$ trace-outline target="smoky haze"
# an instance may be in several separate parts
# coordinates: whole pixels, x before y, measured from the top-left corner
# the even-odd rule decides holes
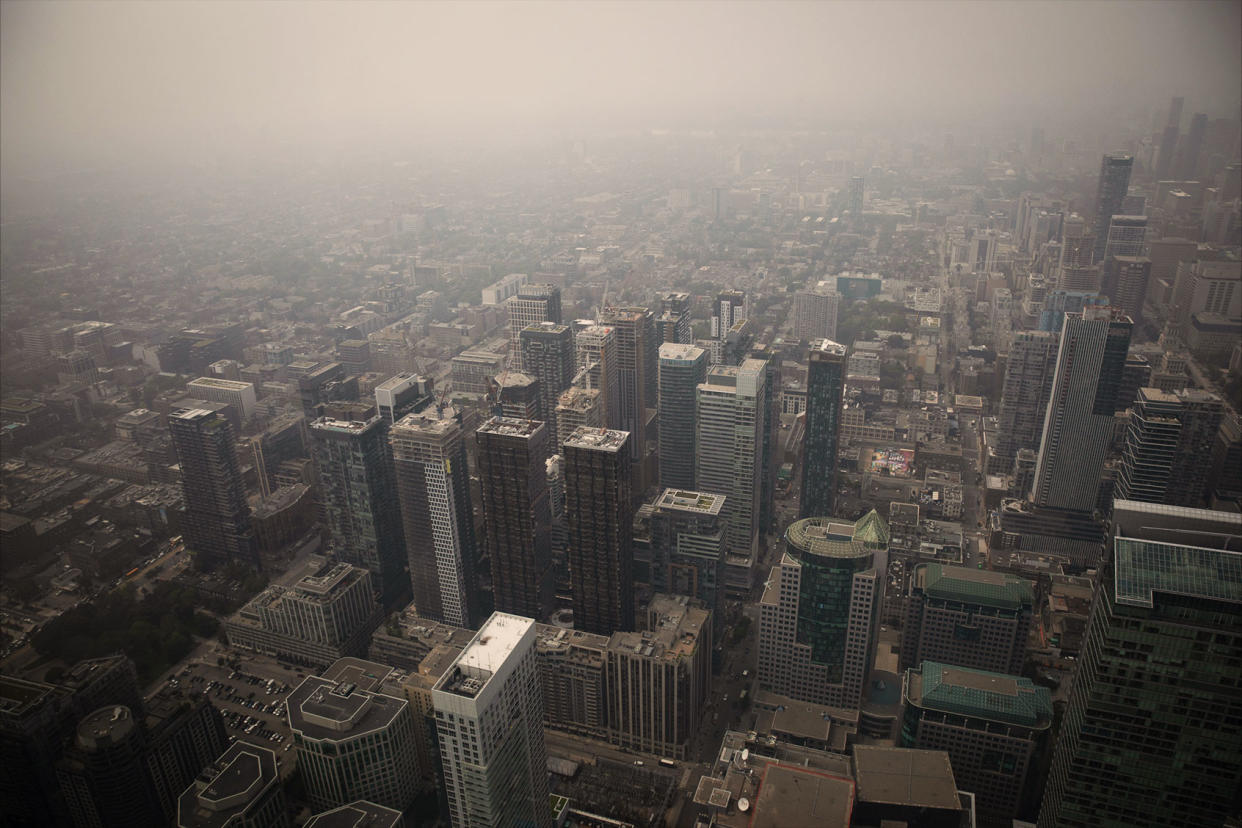
[[[257,152],[302,144],[462,136],[493,142],[549,130],[660,126],[786,125],[781,123],[1025,123],[1089,113],[1107,119],[1186,93],[1189,110],[1236,117],[1240,100],[1239,3],[657,3],[348,3],[3,3],[2,8],[3,151],[6,174],[78,164],[216,151]]]

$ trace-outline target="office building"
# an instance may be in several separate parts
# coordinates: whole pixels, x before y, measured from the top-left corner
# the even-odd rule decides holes
[[[1097,234],[1092,232],[1084,219],[1075,213],[1063,220],[1057,287],[1066,291],[1089,292],[1098,292],[1100,285],[1099,269],[1094,264],[1094,252]]]
[[[1148,254],[1146,239],[1148,218],[1143,215],[1114,215],[1109,221],[1104,255],[1100,262],[1105,262],[1111,258],[1121,256],[1143,257]]]
[[[577,350],[577,373],[575,377],[575,384],[588,389],[594,389],[600,391],[600,403],[605,425],[610,428],[617,428],[621,421],[620,360],[616,333],[612,327],[601,325],[590,325],[578,331],[575,339]]]
[[[210,377],[201,377],[186,383],[186,390],[194,398],[230,404],[244,423],[255,412],[257,405],[255,386],[251,383]]]
[[[116,705],[102,708],[87,715],[78,725],[73,743],[57,766],[57,774],[72,824],[76,826],[133,826],[159,824],[163,817],[151,779],[145,768],[146,734],[128,707]]]
[[[1177,178],[1183,181],[1193,181],[1198,178],[1200,157],[1206,135],[1208,122],[1206,113],[1196,113],[1192,117],[1185,139],[1178,148],[1178,159],[1180,163],[1176,166]]]
[[[661,314],[656,320],[657,338],[660,343],[691,344],[693,340],[691,312],[692,302],[690,294],[682,292],[671,292],[661,295]]]
[[[725,584],[725,527],[722,513],[726,498],[722,495],[705,492],[668,488],[656,499],[650,514],[651,568],[651,584],[654,591],[696,598],[718,618],[724,602]]]
[[[615,427],[630,433],[629,449],[632,462],[641,465],[646,458],[647,410],[655,405],[657,390],[657,357],[659,344],[656,338],[653,313],[646,307],[625,307],[621,308],[604,308],[600,315],[601,322],[614,330],[617,345],[620,422]],[[635,480],[636,489],[641,492],[646,489],[645,479],[640,473]]]
[[[1151,276],[1152,265],[1150,259],[1144,256],[1117,256],[1108,260],[1105,266],[1106,272],[1103,289],[1104,294],[1108,296],[1112,305],[1127,315],[1137,324],[1142,324],[1144,305]]]
[[[715,366],[708,371],[706,381],[697,387],[697,461],[695,478],[697,490],[723,494],[727,498],[723,512],[727,520],[727,546],[730,553],[750,557],[755,551],[758,535],[762,487],[762,446],[767,412],[764,406],[765,362],[748,358],[739,366]]]
[[[378,415],[389,424],[395,423],[408,414],[418,412],[430,405],[434,398],[433,381],[429,378],[412,373],[404,372],[391,377],[375,386],[374,391]]]
[[[633,564],[633,498],[631,482],[631,465],[626,445],[630,435],[622,431],[580,428],[567,438],[562,447],[564,457],[567,537],[575,629],[605,635],[634,629]]]
[[[1122,203],[1128,191],[1133,163],[1133,156],[1119,153],[1112,153],[1103,155],[1094,202],[1095,216],[1093,227],[1095,237],[1091,264],[1104,261],[1109,236],[1108,230],[1113,216],[1122,214]]]
[[[404,821],[401,811],[364,800],[360,800],[314,815],[305,823],[304,828],[402,828]]]
[[[382,611],[375,601],[370,573],[365,569],[345,563],[328,563],[316,574],[304,576],[291,587],[276,585],[269,586],[226,621],[225,628],[231,646],[303,664],[325,666],[344,656],[361,655],[366,652],[371,633],[382,617]]]
[[[1040,331],[1025,331],[1014,334],[1006,367],[1000,407],[995,454],[989,456],[989,474],[1007,474],[1012,471],[1014,460],[1020,450],[1038,450],[1054,374],[1058,349],[1058,336],[1050,332]]]
[[[581,428],[597,429],[605,427],[605,417],[602,405],[602,396],[600,390],[572,387],[563,392],[559,397],[556,408],[557,433],[556,437],[557,447],[561,446],[574,432]]]
[[[1113,415],[1130,341],[1132,322],[1128,317],[1106,306],[1091,306],[1078,313],[1067,313],[1063,325],[1049,406],[1046,414],[1034,481],[1034,502],[1040,506],[1087,512],[1093,511],[1102,470],[1114,426]]]
[[[560,324],[562,320],[561,295],[560,288],[550,284],[536,284],[523,286],[517,294],[506,301],[509,316],[510,338],[510,355],[509,365],[511,369],[530,373],[525,363],[521,340],[521,334],[527,327],[544,323]]]
[[[506,364],[506,357],[501,354],[478,349],[469,349],[451,358],[451,379],[453,390],[458,393],[485,395],[490,391],[492,379],[503,372]]]
[[[355,658],[337,660],[322,676],[308,676],[288,697],[286,704],[298,766],[312,807],[320,811],[363,799],[397,810],[407,809],[416,795],[417,763],[413,718],[407,699],[384,693],[380,686],[392,670],[387,666]]]
[[[542,405],[542,394],[539,381],[528,374],[508,369],[505,373],[495,379],[493,389],[494,405],[490,408],[493,414],[513,419],[543,420]]]
[[[1040,828],[1119,826],[1170,828],[1227,824],[1237,811],[1242,775],[1242,617],[1242,514],[1117,500],[1113,508],[1113,534],[1097,584],[1097,592],[1052,761],[1038,822]]]
[[[773,567],[760,602],[758,657],[758,682],[763,689],[801,701],[857,710],[867,692],[877,644],[887,558],[888,529],[874,510],[855,524],[822,517],[800,519],[787,528],[781,561]]]
[[[849,179],[847,195],[847,207],[852,217],[858,218],[863,214],[865,198],[865,184],[863,176],[854,176]]]
[[[1169,113],[1165,128],[1162,135],[1155,167],[1155,176],[1157,180],[1168,179],[1173,169],[1174,153],[1180,133],[1180,125],[1184,103],[1184,98],[1175,95],[1171,100]]]
[[[977,818],[982,825],[1010,825],[1020,816],[1024,794],[1037,762],[1037,753],[1044,748],[1053,716],[1050,691],[1024,677],[958,667],[925,660],[917,667],[904,671],[902,693],[903,711],[899,746],[924,750],[943,750],[948,753],[957,783],[975,796]]]
[[[166,824],[175,820],[178,799],[184,790],[206,767],[227,748],[229,741],[221,715],[204,694],[186,698],[165,689],[146,701],[142,725],[146,734],[145,769],[151,780],[156,801]]]
[[[176,824],[177,828],[287,828],[291,825],[275,753],[267,748],[240,740],[235,742],[195,779],[179,797]]]
[[[334,553],[339,560],[367,569],[385,607],[394,608],[408,601],[410,583],[404,533],[399,509],[394,471],[388,445],[388,421],[377,415],[365,421],[318,418],[309,426],[324,519],[331,536]]]
[[[685,760],[690,741],[698,730],[703,708],[711,689],[712,614],[685,596],[656,595],[649,606],[646,630],[639,632],[617,632],[611,636],[607,651],[607,686],[605,696],[608,704],[609,741],[627,750]]]
[[[544,708],[545,726],[552,729],[603,740],[607,740],[609,708],[606,697],[609,637],[550,625],[537,625],[536,653]]]
[[[829,282],[820,281],[813,289],[797,291],[794,300],[794,337],[800,341],[811,342],[822,339],[835,340],[840,296]]]
[[[911,669],[926,661],[1013,675],[1022,674],[1028,638],[1034,616],[1035,600],[1030,582],[1011,574],[931,563],[919,563],[911,572],[902,637],[899,669]]]
[[[576,354],[572,330],[569,326],[551,322],[544,322],[526,327],[520,332],[519,340],[525,372],[538,380],[543,416],[548,428],[550,439],[553,443],[558,432],[556,413],[560,395],[571,386],[575,372],[575,362]]]
[[[761,433],[760,468],[760,500],[758,534],[763,535],[776,531],[775,498],[776,478],[779,464],[778,459],[784,455],[781,449],[781,362],[779,352],[767,345],[759,344],[751,349],[747,358],[757,360],[763,364],[765,377],[759,403],[765,413],[764,427]]]
[[[455,409],[439,409],[433,407],[421,413],[408,415],[389,429],[415,605],[422,616],[462,627],[472,627],[476,617],[477,592],[476,579],[477,554],[464,435]]]
[[[454,828],[499,828],[516,825],[552,828],[553,815],[548,803],[547,757],[543,731],[543,708],[535,653],[536,625],[531,619],[494,612],[435,685],[432,694],[449,811]]]
[[[659,347],[658,390],[658,408],[660,421],[658,447],[659,471],[659,483],[661,487],[693,489],[696,482],[695,473],[697,451],[696,399],[697,387],[705,381],[707,370],[707,355],[705,351],[691,345],[666,343]]]
[[[837,464],[846,363],[847,348],[826,338],[812,343],[809,355],[805,431],[800,468],[801,477],[799,515],[804,517],[833,515],[836,497]]]
[[[498,305],[503,303],[511,297],[515,296],[528,281],[528,274],[516,273],[507,275],[493,284],[482,289],[481,296],[481,305]]]
[[[206,409],[179,409],[169,415],[169,429],[179,462],[185,503],[182,528],[186,546],[194,556],[196,567],[209,570],[221,565],[234,562],[261,569],[259,559],[231,424],[217,413]]]
[[[546,423],[535,421],[493,417],[476,431],[478,473],[482,495],[481,503],[484,522],[484,551],[491,563],[494,604],[497,611],[539,619],[548,618],[553,608],[553,578],[551,548],[551,514],[545,462],[549,454],[549,437]]]
[[[1117,499],[1199,508],[1205,504],[1213,448],[1223,415],[1222,401],[1216,394],[1198,389],[1183,389],[1172,393],[1153,388],[1141,388],[1131,407],[1116,490]]]
[[[713,339],[724,340],[734,325],[748,319],[748,303],[746,294],[742,291],[729,289],[721,292],[717,295],[711,322],[711,335]]]

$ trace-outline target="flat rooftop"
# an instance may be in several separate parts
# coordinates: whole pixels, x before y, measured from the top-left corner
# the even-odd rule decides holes
[[[536,623],[531,619],[506,613],[495,612],[484,624],[462,651],[437,684],[437,689],[469,698],[477,697],[490,679],[511,655],[525,634]]]
[[[212,377],[199,377],[187,383],[187,386],[214,388],[233,391],[240,391],[250,388],[254,388],[252,384],[248,382],[236,381]]]
[[[660,360],[692,362],[699,360],[706,352],[702,349],[689,344],[679,343],[662,343],[659,348],[658,355]]]
[[[749,828],[784,828],[797,825],[814,825],[823,828],[848,828],[853,808],[855,785],[850,779],[820,771],[769,762],[765,767],[756,802],[749,805],[755,811]]]
[[[544,425],[541,421],[536,421],[496,416],[492,418],[477,429],[477,433],[494,434],[518,437],[529,437],[537,430]]]
[[[370,429],[380,422],[380,418],[376,416],[365,421],[355,420],[344,420],[327,417],[322,417],[311,422],[310,428],[320,431],[327,431],[348,434],[360,434]]]
[[[629,437],[629,431],[614,430],[584,426],[577,429],[564,441],[564,445],[614,452],[619,451],[625,444]]]
[[[309,739],[335,741],[355,738],[359,735],[386,727],[398,716],[407,701],[381,693],[369,691],[352,682],[332,680],[309,675],[290,695],[286,704],[291,728]]]
[[[854,749],[854,765],[857,784],[857,798],[861,801],[942,809],[960,810],[961,805],[948,754],[944,751],[922,750],[856,745]]]
[[[402,823],[402,812],[365,800],[359,800],[311,817],[305,824],[305,828],[398,828]]]
[[[655,504],[660,508],[709,515],[718,515],[723,507],[726,497],[720,494],[667,488]]]
[[[242,741],[236,741],[200,775],[178,798],[178,825],[215,828],[234,824],[235,818],[271,785],[276,783],[277,765],[275,753],[269,749]]]

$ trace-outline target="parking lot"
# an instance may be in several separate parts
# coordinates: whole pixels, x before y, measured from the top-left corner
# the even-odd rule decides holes
[[[306,668],[283,664],[272,659],[237,653],[221,646],[180,666],[166,677],[166,683],[185,692],[203,692],[220,711],[231,737],[267,746],[277,753],[283,775],[291,774],[293,767],[292,741],[284,702],[290,693],[310,671]]]

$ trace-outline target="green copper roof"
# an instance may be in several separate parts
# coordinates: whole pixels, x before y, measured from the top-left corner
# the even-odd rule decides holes
[[[1153,607],[1153,593],[1160,592],[1235,603],[1242,603],[1242,553],[1120,537],[1115,539],[1114,585],[1118,603],[1149,608]]]
[[[856,523],[853,536],[853,540],[861,542],[868,546],[878,546],[887,547],[890,537],[888,525],[874,508]]]
[[[915,585],[921,585],[926,596],[1005,609],[1017,610],[1024,605],[1033,607],[1034,601],[1033,591],[1029,582],[1019,577],[1002,573],[936,564],[921,564],[916,571]]]
[[[924,660],[919,668],[908,670],[906,678],[906,691],[909,702],[917,707],[1026,727],[1040,728],[1049,726],[1053,714],[1050,691],[1036,685],[1028,678],[947,665]]]

